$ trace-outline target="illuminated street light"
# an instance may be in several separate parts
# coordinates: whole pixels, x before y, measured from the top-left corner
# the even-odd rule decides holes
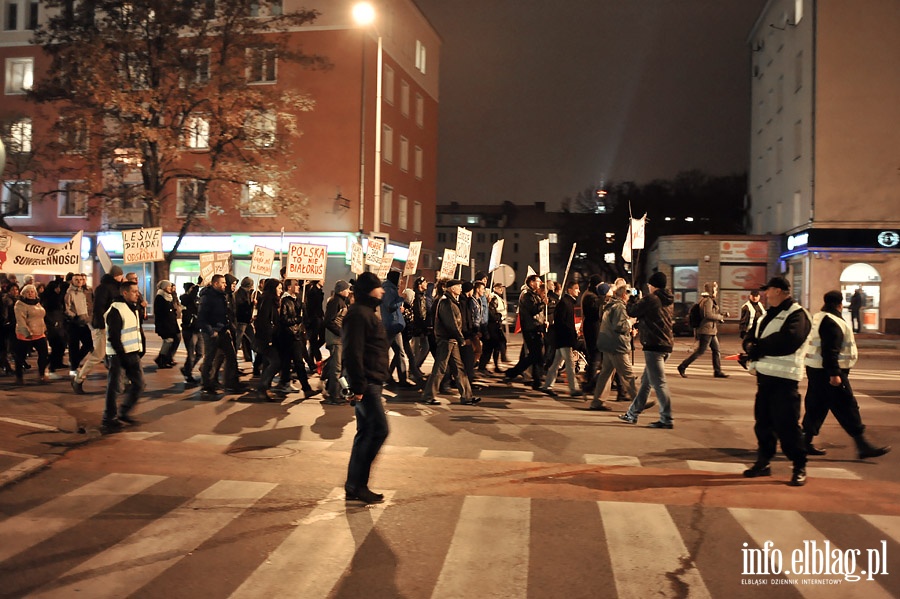
[[[352,9],[352,15],[355,22],[362,27],[372,26],[377,36],[376,100],[375,113],[375,149],[373,223],[373,233],[380,232],[381,188],[382,119],[383,55],[383,45],[382,38],[376,27],[376,12],[374,6],[368,2],[361,2],[354,5]],[[364,226],[364,216],[365,134],[365,43],[363,49],[362,104],[360,187],[360,231]]]

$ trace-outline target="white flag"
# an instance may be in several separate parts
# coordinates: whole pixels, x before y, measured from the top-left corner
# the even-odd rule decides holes
[[[632,263],[632,219],[630,219],[628,231],[626,235],[625,240],[621,254],[623,259],[627,263]]]

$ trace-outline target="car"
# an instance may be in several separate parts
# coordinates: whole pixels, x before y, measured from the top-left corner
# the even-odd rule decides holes
[[[673,335],[677,337],[680,336],[694,336],[694,331],[689,322],[689,311],[693,304],[682,302],[675,302],[673,308]]]

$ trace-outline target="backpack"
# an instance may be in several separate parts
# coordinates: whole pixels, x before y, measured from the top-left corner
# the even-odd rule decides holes
[[[690,309],[688,314],[688,318],[689,324],[693,329],[697,329],[701,326],[703,319],[703,315],[702,311],[700,307],[700,302],[696,302]]]

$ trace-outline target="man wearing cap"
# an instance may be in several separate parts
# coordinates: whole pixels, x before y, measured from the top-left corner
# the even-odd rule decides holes
[[[484,332],[482,353],[479,363],[479,370],[484,372],[488,363],[493,359],[495,372],[499,372],[499,362],[502,351],[506,344],[506,337],[504,327],[506,315],[506,304],[503,299],[504,285],[496,281],[488,298],[488,321]]]
[[[370,272],[363,272],[358,278],[353,287],[355,301],[349,308],[342,323],[342,363],[355,403],[355,414],[357,422],[357,431],[353,442],[345,485],[346,500],[369,504],[383,502],[384,496],[369,489],[368,484],[372,464],[389,433],[388,425],[381,397],[383,385],[389,376],[388,367],[389,340],[379,310],[384,292],[381,282],[376,275]]]
[[[783,451],[794,465],[790,486],[805,485],[807,456],[799,423],[800,409],[799,381],[803,379],[804,365],[811,327],[809,315],[791,296],[791,285],[784,277],[774,277],[761,289],[765,294],[768,307],[766,314],[744,338],[742,345],[749,359],[748,369],[756,374],[758,386],[754,404],[755,432],[758,443],[756,462],[742,474],[748,478],[771,476],[770,461],[774,457],[779,440]]]
[[[462,328],[462,316],[459,304],[459,297],[462,291],[462,280],[455,279],[447,282],[444,295],[436,301],[434,324],[436,347],[434,366],[423,391],[422,402],[429,405],[438,405],[437,394],[451,359],[462,404],[471,405],[479,403],[481,398],[473,397],[470,382],[467,376],[460,352],[460,347],[469,341],[464,338]]]
[[[864,436],[865,427],[862,423],[858,405],[849,383],[849,371],[857,362],[858,352],[853,331],[842,315],[843,297],[839,291],[833,290],[825,293],[823,310],[813,316],[812,329],[805,361],[808,385],[804,401],[805,411],[802,423],[806,453],[810,455],[825,455],[827,451],[815,447],[811,442],[818,433],[829,411],[833,413],[839,424],[856,442],[859,459],[878,457],[890,452],[890,447],[875,447]]]
[[[343,321],[348,310],[348,303],[347,299],[350,293],[350,284],[343,280],[338,280],[335,284],[332,295],[326,304],[324,320],[325,336],[325,344],[330,356],[326,363],[324,375],[327,398],[322,403],[337,404],[346,403],[341,394],[341,388],[339,382],[342,370],[342,351],[341,332]]]
[[[672,328],[674,299],[671,291],[666,289],[667,277],[663,272],[655,272],[648,278],[648,287],[649,293],[638,301],[627,306],[626,312],[629,317],[636,318],[645,360],[645,364],[640,387],[626,413],[619,416],[619,420],[636,425],[639,414],[646,408],[651,387],[655,390],[659,405],[659,420],[648,425],[652,429],[672,429],[674,425],[671,412],[671,400],[668,389],[664,369],[665,362],[673,350],[674,340]]]
[[[546,381],[539,389],[551,395],[556,395],[552,388],[556,380],[558,370],[561,364],[565,363],[569,392],[572,397],[583,397],[583,391],[578,388],[572,353],[572,348],[577,342],[577,331],[575,325],[575,304],[580,291],[580,287],[576,280],[568,280],[565,286],[565,292],[554,310],[554,318],[552,326],[555,334],[555,354],[548,371]]]
[[[105,314],[112,304],[120,295],[119,283],[124,280],[124,271],[117,265],[113,265],[108,273],[103,275],[97,288],[94,293],[94,300],[91,318],[91,331],[93,350],[87,357],[84,363],[71,382],[75,394],[84,394],[83,382],[96,365],[105,360],[107,343]]]
[[[542,282],[540,276],[533,274],[526,279],[526,286],[519,298],[519,316],[523,339],[528,351],[527,355],[521,358],[516,365],[505,372],[505,380],[510,381],[520,375],[530,366],[532,377],[531,387],[538,391],[541,386],[544,338],[546,327],[546,319],[545,312],[548,305],[540,292]]]
[[[750,291],[748,300],[742,305],[740,314],[739,327],[740,338],[743,339],[746,335],[748,331],[754,328],[757,321],[761,318],[765,316],[765,309],[760,302],[760,291],[757,289]]]

